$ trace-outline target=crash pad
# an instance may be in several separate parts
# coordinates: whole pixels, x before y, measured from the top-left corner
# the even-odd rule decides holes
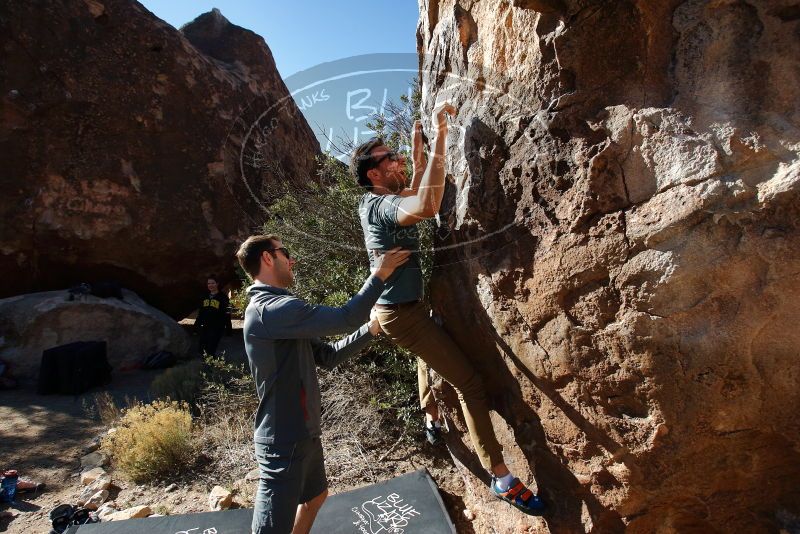
[[[312,534],[455,534],[455,529],[445,509],[434,481],[425,470],[419,470],[386,481],[331,496],[325,502],[312,529]],[[108,522],[71,527],[66,534],[250,534],[252,508],[222,511]]]

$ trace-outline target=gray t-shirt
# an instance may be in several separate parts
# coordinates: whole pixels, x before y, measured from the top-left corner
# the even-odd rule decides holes
[[[362,198],[359,205],[359,214],[371,265],[374,266],[375,257],[372,251],[383,252],[398,246],[411,251],[411,255],[407,263],[397,269],[385,282],[385,289],[377,302],[381,304],[395,304],[420,300],[423,296],[423,284],[419,254],[419,233],[416,225],[400,226],[397,218],[398,206],[403,197],[396,195],[377,195],[367,192]]]

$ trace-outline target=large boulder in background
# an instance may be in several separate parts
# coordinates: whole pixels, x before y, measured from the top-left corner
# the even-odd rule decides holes
[[[43,350],[78,341],[106,341],[108,362],[115,372],[138,369],[146,357],[158,351],[169,351],[179,357],[186,356],[190,347],[189,336],[175,320],[149,305],[131,291],[122,290],[123,299],[98,297],[90,295],[80,295],[71,300],[67,291],[48,291],[0,299],[0,358],[9,363],[13,378],[31,380],[38,376]]]
[[[431,295],[450,332],[483,373],[496,409],[494,420],[512,470],[524,479],[536,478],[553,508],[548,519],[528,518],[490,498],[456,412],[457,402],[445,385],[439,391],[454,420],[448,442],[464,473],[468,505],[478,511],[476,529],[482,532],[685,532],[772,532],[797,529],[800,514],[800,231],[800,9],[791,1],[648,1],[518,0],[510,1],[422,0],[417,42],[422,55],[423,116],[429,117],[436,100],[450,99],[460,110],[448,142],[450,176],[441,221]]]
[[[73,285],[77,283],[115,280],[136,291],[149,302],[175,316],[187,314],[205,290],[205,275],[215,272],[225,280],[234,277],[234,253],[238,242],[263,222],[264,184],[287,179],[305,180],[314,176],[319,144],[289,95],[263,38],[229,22],[215,9],[177,31],[132,0],[60,0],[51,2],[3,2],[0,6],[0,188],[0,217],[4,221],[0,235],[0,297]]]

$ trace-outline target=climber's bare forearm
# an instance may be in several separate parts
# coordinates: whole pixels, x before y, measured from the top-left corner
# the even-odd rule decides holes
[[[425,151],[421,120],[416,120],[413,125],[411,145],[413,174],[411,184],[409,189],[414,195],[418,192],[421,181],[427,166],[427,160]]]
[[[444,181],[445,175],[445,154],[447,131],[447,124],[439,128],[434,144],[432,153],[422,177],[418,193],[417,193],[422,199],[422,203],[427,209],[428,217],[434,216],[439,210],[443,196]]]
[[[415,176],[412,182],[412,190],[405,195],[398,207],[398,223],[402,226],[409,226],[417,223],[421,220],[434,217],[439,211],[443,197],[445,173],[445,154],[447,131],[447,115],[455,116],[456,110],[451,104],[445,102],[437,105],[433,115],[433,122],[437,129],[437,133],[433,145],[433,149],[417,188],[413,187],[418,169],[422,168],[423,155],[421,151],[421,126],[415,122],[414,141],[413,145],[415,156]]]
[[[415,195],[416,195],[419,190],[420,183],[424,174],[424,170],[422,171],[414,173],[410,186],[407,190]]]
[[[447,128],[446,123],[438,129],[436,138],[433,145],[433,151],[428,160],[424,172],[419,173],[419,179],[416,175],[412,181],[412,186],[404,196],[407,196],[400,203],[398,211],[398,223],[403,226],[415,224],[424,219],[434,217],[439,211],[443,197],[445,173],[445,155]]]

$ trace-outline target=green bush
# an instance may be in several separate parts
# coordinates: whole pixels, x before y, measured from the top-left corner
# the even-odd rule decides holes
[[[246,365],[232,363],[219,356],[205,356],[202,369],[203,385],[200,401],[207,401],[210,397],[214,397],[215,392],[222,392],[226,394],[253,396],[255,392],[255,384],[249,369]]]
[[[101,448],[109,454],[117,468],[135,483],[152,482],[179,474],[189,468],[194,458],[192,435],[192,420],[186,403],[156,401],[150,404],[137,404],[125,410],[114,432],[103,440]]]
[[[251,282],[244,271],[238,264],[236,267],[237,278],[242,282],[241,288],[232,290],[230,301],[231,307],[231,313],[233,318],[243,318],[249,299],[247,292],[247,287]]]
[[[198,432],[203,453],[212,460],[215,471],[228,473],[232,476],[243,476],[247,471],[241,472],[244,465],[249,471],[252,459],[253,419],[258,406],[258,399],[254,382],[250,371],[246,366],[233,364],[217,357],[206,357],[203,374],[204,381],[202,390],[194,404],[198,413],[199,427]]]
[[[203,381],[202,373],[203,363],[199,358],[172,367],[164,371],[153,380],[150,387],[151,394],[154,398],[193,403],[201,389]]]

